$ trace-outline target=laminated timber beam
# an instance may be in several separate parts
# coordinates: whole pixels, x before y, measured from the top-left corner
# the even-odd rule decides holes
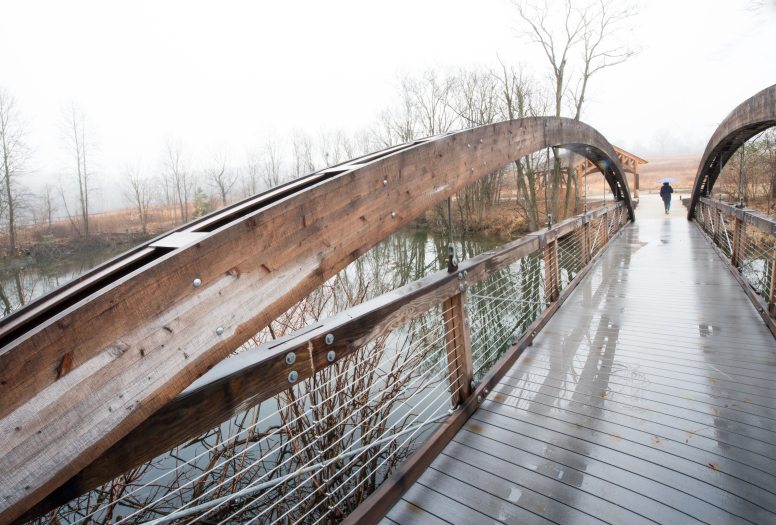
[[[749,139],[767,128],[776,126],[776,84],[759,92],[736,107],[718,126],[708,143],[700,162],[693,187],[691,200],[688,212],[688,220],[694,219],[695,210],[700,198],[709,196],[717,179],[720,175],[723,167],[734,153]]]
[[[0,523],[9,523],[80,471],[167,403],[202,374],[353,260],[440,201],[508,163],[546,147],[563,147],[586,157],[599,166],[616,198],[625,202],[630,218],[634,218],[628,187],[614,149],[599,132],[581,122],[552,116],[509,121],[418,141],[318,172],[179,228],[177,239],[160,238],[93,271],[72,285],[41,299],[0,324],[0,434]]]

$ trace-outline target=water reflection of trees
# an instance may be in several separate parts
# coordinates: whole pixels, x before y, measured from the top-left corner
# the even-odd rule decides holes
[[[472,320],[472,336],[473,358],[476,377],[481,377],[506,350],[514,338],[525,332],[530,325],[546,307],[544,283],[544,263],[540,252],[525,257],[471,287],[469,298]]]
[[[2,312],[1,318],[9,315],[28,303],[79,277],[105,260],[116,254],[116,249],[111,247],[107,248],[98,249],[90,248],[69,258],[63,259],[56,258],[41,260],[30,258],[10,261],[4,268],[0,269],[0,308]]]
[[[438,307],[360,349],[292,389],[247,410],[201,436],[69,503],[39,522],[75,522],[89,514],[88,522],[111,523],[123,515],[129,523],[147,521],[190,504],[198,504],[247,490],[249,495],[214,508],[207,520],[285,519],[290,517],[327,515],[333,521],[346,515],[398,465],[430,429],[419,429],[416,435],[407,435],[407,442],[387,441],[382,447],[361,450],[349,457],[341,453],[375,441],[386,434],[399,433],[429,412],[449,409],[444,327]],[[389,239],[348,267],[275,320],[270,327],[254,338],[257,343],[287,335],[307,325],[436,270],[436,261],[429,247],[429,236],[421,231]],[[288,475],[313,465],[322,465],[296,478]],[[263,490],[249,492],[258,485]]]
[[[435,413],[445,413],[451,407],[443,317],[439,306],[376,340],[284,393],[248,409],[201,436],[69,503],[39,522],[75,522],[90,514],[86,522],[113,523],[122,515],[129,524],[144,521],[190,506],[240,493],[246,494],[207,511],[209,521],[260,519],[266,521],[325,516],[335,522],[349,513],[409,454],[432,428],[420,428],[404,442],[390,439],[378,448],[359,448],[364,444],[378,441],[385,435],[400,433]],[[406,230],[387,239],[283,314],[253,339],[255,344],[283,336],[347,308],[418,279],[446,265],[447,239],[424,231]],[[472,321],[480,327],[473,335],[476,360],[483,372],[501,355],[513,335],[521,333],[544,310],[543,262],[540,253],[520,260],[474,288],[469,305]],[[461,258],[471,258],[497,243],[470,237],[455,243]]]

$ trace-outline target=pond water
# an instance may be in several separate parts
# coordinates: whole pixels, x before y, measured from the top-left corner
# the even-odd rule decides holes
[[[174,510],[204,491],[216,490],[210,497],[223,494],[214,479],[234,467],[232,460],[208,475],[209,465],[223,454],[240,459],[240,464],[254,464],[248,477],[243,475],[230,484],[229,491],[246,488],[270,477],[281,477],[304,466],[306,462],[317,461],[317,453],[286,464],[294,435],[302,435],[319,424],[321,418],[305,415],[289,428],[273,435],[273,429],[285,428],[288,423],[287,400],[270,399],[232,418],[201,438],[185,443],[137,471],[131,485],[115,491],[124,498],[104,508],[98,504],[99,492],[83,497],[60,509],[57,519],[64,523],[105,522],[140,522]],[[381,425],[403,432],[416,420],[423,421],[438,413],[447,414],[449,403],[446,359],[441,311],[437,308],[379,341],[369,343],[364,355],[381,354],[380,363],[374,363],[373,383],[367,388],[370,410],[381,411]],[[375,247],[337,276],[341,281],[327,297],[317,314],[324,317],[353,303],[374,297],[445,267],[448,250],[448,236],[425,229],[409,228],[398,232]],[[66,259],[42,262],[29,259],[20,261],[1,275],[0,287],[5,298],[6,314],[62,285],[115,255],[118,250],[102,249],[84,251]],[[317,413],[342,416],[342,410],[350,406],[337,404],[324,410],[311,402],[313,398],[331,396],[334,388],[345,389],[364,373],[356,360],[351,360],[339,379],[333,376],[317,385],[314,397],[301,382],[298,393],[303,414]],[[362,446],[362,405],[350,410],[343,424],[335,426],[339,447],[346,451]],[[508,241],[471,236],[455,238],[454,244],[459,259],[470,258]],[[400,376],[391,375],[393,363],[404,358],[414,370],[405,377],[411,377],[411,390],[401,393],[390,385]],[[299,483],[296,479],[270,486],[261,496],[271,501]],[[419,428],[398,456],[407,454],[432,430],[433,426]],[[375,449],[367,452],[375,461],[387,458],[388,451],[395,452],[398,445],[386,444],[387,450]],[[340,300],[332,297],[347,289],[358,290],[360,299]],[[371,475],[377,481],[389,472],[387,464]],[[346,472],[358,473],[365,460],[359,459],[358,464]],[[275,506],[272,511],[276,518],[288,508]],[[340,490],[341,495],[349,491],[353,484],[347,483]],[[331,446],[333,438],[315,448]],[[144,511],[138,511],[152,501],[157,501]]]
[[[28,257],[7,262],[0,267],[0,319],[19,309],[24,305],[48,293],[82,275],[91,269],[121,253],[127,249],[127,244],[108,245],[85,247],[64,255],[42,258]]]
[[[346,273],[354,278],[359,276],[357,269],[369,267],[373,270],[370,274],[359,274],[369,280],[369,297],[375,296],[446,266],[447,246],[447,236],[426,229],[408,228],[398,232],[378,245],[347,269]],[[109,245],[96,247],[86,247],[56,258],[38,259],[31,257],[11,261],[0,268],[0,319],[19,309],[24,305],[48,293],[82,275],[91,269],[125,251],[127,245]],[[480,236],[469,236],[454,240],[459,258],[472,257],[505,241],[485,238]]]

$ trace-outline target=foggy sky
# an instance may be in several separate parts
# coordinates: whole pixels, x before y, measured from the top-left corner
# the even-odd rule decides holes
[[[150,171],[158,166],[165,140],[180,142],[196,164],[215,152],[226,151],[234,163],[244,162],[245,151],[271,136],[285,137],[294,130],[304,130],[313,136],[324,130],[353,130],[373,125],[380,110],[393,103],[399,73],[418,73],[428,68],[449,69],[497,65],[497,55],[508,64],[523,65],[542,77],[548,71],[539,49],[518,35],[515,9],[508,1],[396,0],[384,3],[330,0],[325,2],[49,1],[1,0],[0,5],[0,84],[14,94],[28,130],[27,142],[35,149],[24,184],[60,177],[68,165],[62,138],[63,109],[75,101],[83,110],[94,128],[97,168],[106,180],[115,180],[124,165],[138,165]],[[643,1],[627,35],[639,54],[623,65],[605,71],[593,79],[583,120],[597,128],[612,142],[644,157],[701,151],[716,126],[733,107],[756,92],[776,82],[776,3],[772,0],[651,0]],[[103,186],[104,203],[112,201],[112,188]]]

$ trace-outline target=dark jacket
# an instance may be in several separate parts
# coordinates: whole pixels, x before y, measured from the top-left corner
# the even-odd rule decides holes
[[[660,192],[660,196],[661,196],[663,200],[670,200],[671,198],[671,194],[673,193],[673,189],[669,184],[665,184],[661,187]]]

